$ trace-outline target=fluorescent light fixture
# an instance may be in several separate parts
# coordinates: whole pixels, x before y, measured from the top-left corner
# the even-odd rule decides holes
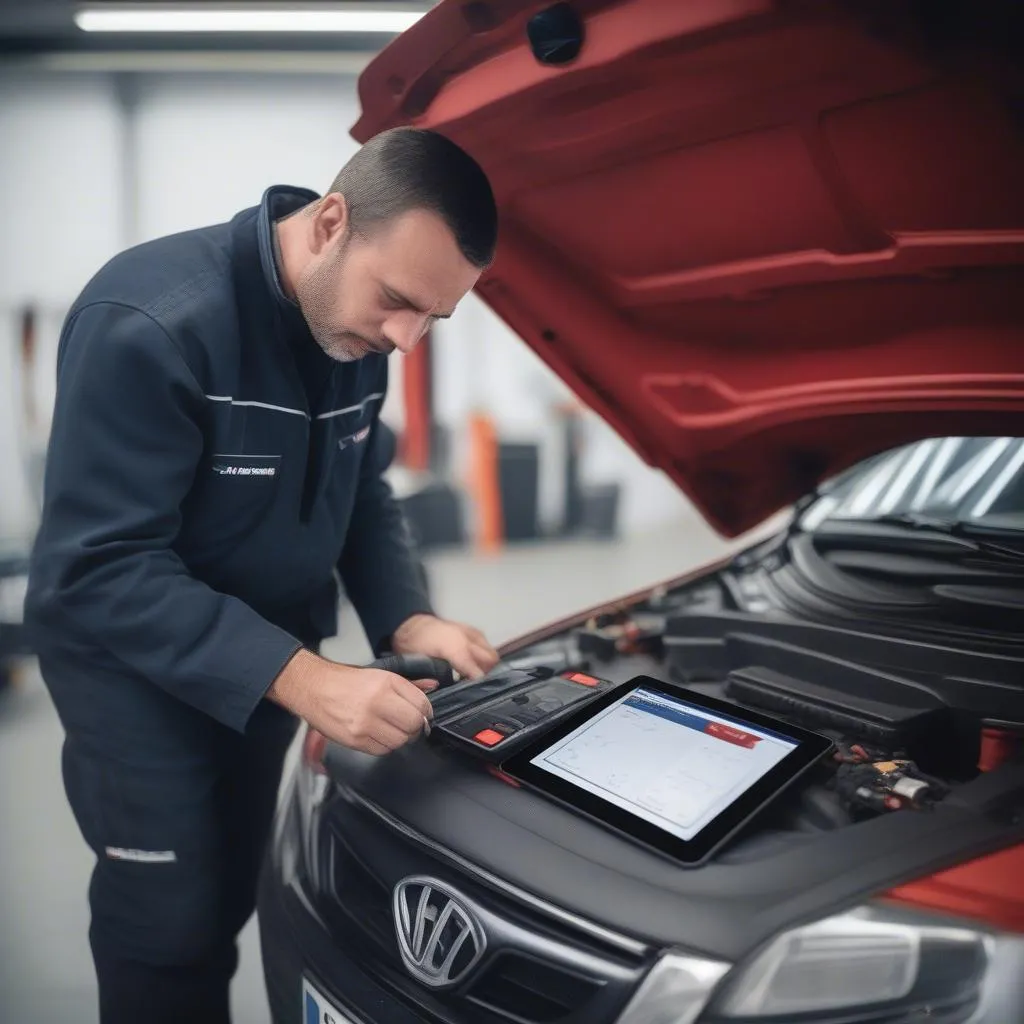
[[[58,73],[164,72],[173,73],[207,73],[312,74],[348,76],[360,75],[372,58],[372,52],[343,50],[321,51],[262,50],[258,51],[213,50],[135,50],[125,51],[104,49],[97,51],[57,51],[11,57],[4,61],[5,65]]]
[[[76,12],[75,21],[79,28],[88,32],[133,33],[363,33],[399,34],[423,16],[422,10],[355,7],[328,9],[211,6],[175,7],[169,6],[147,7],[100,7],[84,8]]]

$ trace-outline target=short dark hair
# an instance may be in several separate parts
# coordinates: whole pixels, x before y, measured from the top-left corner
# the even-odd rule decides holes
[[[402,127],[385,131],[368,140],[340,171],[328,191],[341,194],[346,201],[351,230],[364,234],[372,227],[414,209],[426,209],[438,214],[452,231],[461,252],[470,263],[481,269],[490,265],[497,242],[497,210],[491,186],[482,168],[466,151],[442,135],[428,130]]]

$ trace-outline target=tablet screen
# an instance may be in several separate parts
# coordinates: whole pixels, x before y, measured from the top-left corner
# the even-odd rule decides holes
[[[797,739],[650,688],[638,686],[531,759],[530,764],[685,841],[689,841],[798,747]]]

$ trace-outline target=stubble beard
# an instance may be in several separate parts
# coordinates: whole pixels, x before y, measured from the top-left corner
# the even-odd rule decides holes
[[[331,303],[328,297],[336,286],[346,261],[348,242],[347,238],[331,256],[314,267],[296,286],[297,300],[311,334],[323,351],[333,360],[343,363],[354,362],[368,354],[372,349],[365,340],[349,332],[337,333],[330,328],[331,312]]]

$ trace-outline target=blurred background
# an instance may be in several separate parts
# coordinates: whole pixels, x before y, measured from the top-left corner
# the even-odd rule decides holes
[[[372,17],[346,32],[135,33],[86,31],[75,19],[80,6],[67,0],[0,0],[0,825],[0,1022],[94,1021],[96,1012],[88,947],[86,889],[92,863],[67,808],[59,773],[61,731],[20,630],[25,560],[36,526],[54,386],[55,351],[65,312],[91,275],[116,252],[154,237],[228,219],[241,209],[257,204],[265,187],[282,182],[323,191],[357,146],[347,132],[358,116],[357,75],[373,54],[430,5],[379,0],[347,7]],[[397,438],[390,475],[420,546],[439,613],[477,623],[497,644],[550,619],[680,573],[731,548],[715,535],[663,475],[647,468],[603,422],[578,405],[569,391],[481,301],[473,296],[408,359],[396,357],[383,417]],[[235,995],[239,1022],[267,1021],[255,930],[248,928]],[[370,655],[356,621],[343,608],[340,634],[325,653],[357,662]]]
[[[30,535],[36,514],[40,471],[53,388],[53,358],[65,310],[92,273],[118,251],[154,237],[228,219],[240,209],[257,204],[267,184],[286,183],[323,191],[357,145],[347,133],[359,114],[355,78],[387,36],[343,33],[221,36],[213,40],[154,33],[155,38],[87,33],[75,27],[71,0],[0,2],[0,218],[4,224],[0,281],[0,398],[1,528],[6,535]],[[441,325],[408,366],[396,359],[384,417],[402,438],[399,462],[412,473],[395,482],[410,500],[410,513],[426,546],[473,543],[479,532],[516,542],[576,534],[634,534],[662,526],[686,510],[675,488],[638,462],[605,426],[574,406],[568,390],[473,296],[450,323]],[[500,482],[500,530],[489,506],[479,510],[481,480],[469,480],[468,437],[485,446],[492,433]]]

